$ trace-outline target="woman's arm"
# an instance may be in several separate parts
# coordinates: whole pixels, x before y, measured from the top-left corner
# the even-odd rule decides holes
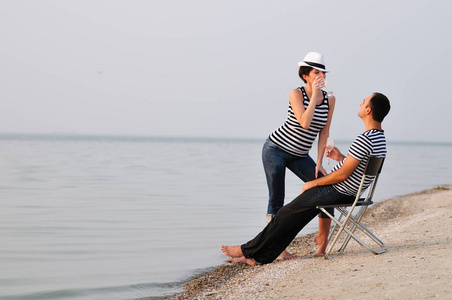
[[[333,96],[328,100],[329,102],[329,108],[328,113],[327,122],[323,129],[319,132],[318,147],[317,163],[316,168],[316,179],[318,175],[319,170],[323,175],[327,174],[322,165],[323,163],[323,158],[325,150],[326,141],[329,136],[330,128],[334,111],[336,98]]]
[[[314,81],[312,85],[312,93],[310,101],[307,108],[305,110],[303,103],[303,96],[301,90],[295,89],[290,92],[289,99],[292,109],[297,120],[302,127],[308,130],[310,126],[313,119],[314,114],[316,105],[316,100],[319,94],[323,95],[320,89],[320,81],[323,80],[319,75]]]

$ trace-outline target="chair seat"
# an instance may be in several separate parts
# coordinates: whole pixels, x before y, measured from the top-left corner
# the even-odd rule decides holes
[[[353,203],[349,203],[351,204],[339,204],[331,205],[317,206],[317,209],[323,208],[327,208],[344,207],[349,207],[353,205]],[[363,201],[366,199],[362,198],[356,203],[355,207],[356,206],[368,206],[373,204],[373,201],[369,200],[367,201]]]

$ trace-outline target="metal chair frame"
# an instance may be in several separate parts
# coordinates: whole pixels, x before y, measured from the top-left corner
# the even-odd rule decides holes
[[[343,253],[351,238],[353,239],[369,251],[376,255],[387,252],[387,248],[385,246],[361,221],[369,206],[373,203],[372,199],[383,164],[385,158],[370,157],[366,165],[357,194],[353,203],[349,204],[344,204],[317,206],[317,208],[330,217],[335,224],[329,234],[328,239],[329,244],[326,252],[325,259],[328,259],[340,235],[345,232],[347,234],[341,246],[335,255],[330,257],[334,257]],[[366,244],[363,240],[358,237],[355,232],[358,228],[377,244],[377,248],[375,249]],[[360,198],[360,196],[366,176],[376,176],[369,187],[366,198]],[[340,214],[339,218],[337,219],[326,210],[329,208],[334,208],[338,210]],[[354,216],[353,214],[355,207],[359,207],[358,211]],[[334,235],[332,243],[331,240]],[[341,219],[345,216],[344,220]]]

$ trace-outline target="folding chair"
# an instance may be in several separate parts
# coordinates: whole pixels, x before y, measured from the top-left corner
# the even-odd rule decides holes
[[[351,238],[371,252],[377,255],[386,252],[387,248],[383,244],[361,221],[368,207],[373,204],[372,199],[380,172],[383,166],[384,158],[370,157],[366,165],[356,197],[352,204],[343,204],[319,206],[316,207],[329,216],[335,224],[334,225],[329,235],[328,239],[329,245],[326,252],[325,259],[329,258],[331,252],[342,233],[346,234],[342,245],[339,249],[337,254],[332,256],[333,257],[343,253]],[[360,229],[364,233],[374,242],[377,244],[377,249],[372,248],[355,234],[356,229]],[[368,189],[367,196],[364,198],[360,198],[360,196],[365,179],[366,176],[376,176]],[[334,208],[338,210],[340,214],[338,220],[327,211],[328,208]],[[355,207],[359,207],[358,212],[354,214]],[[331,239],[334,235],[334,240],[330,243]]]

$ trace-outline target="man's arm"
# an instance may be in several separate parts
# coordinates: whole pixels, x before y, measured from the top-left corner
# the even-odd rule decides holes
[[[321,186],[334,184],[343,181],[348,178],[357,167],[359,165],[360,161],[349,155],[348,155],[340,169],[337,170],[327,175],[305,183],[302,189],[301,193],[316,186]]]

